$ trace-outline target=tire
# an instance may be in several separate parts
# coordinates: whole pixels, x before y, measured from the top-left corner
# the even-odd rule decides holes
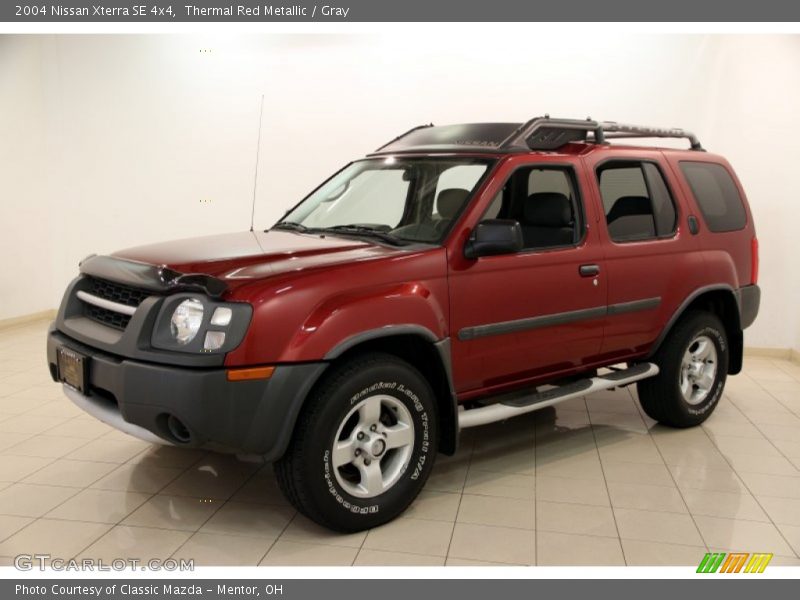
[[[298,511],[323,526],[342,532],[355,532],[378,526],[392,520],[408,507],[425,484],[433,466],[437,449],[437,419],[434,393],[425,378],[411,365],[391,355],[376,353],[353,358],[334,368],[311,394],[299,417],[287,451],[274,467],[278,482],[285,496]]]
[[[646,414],[660,423],[671,427],[684,428],[699,425],[710,416],[722,396],[729,366],[729,347],[725,327],[715,314],[703,311],[694,311],[682,317],[670,332],[651,361],[660,367],[659,375],[637,382],[637,389],[640,402]]]

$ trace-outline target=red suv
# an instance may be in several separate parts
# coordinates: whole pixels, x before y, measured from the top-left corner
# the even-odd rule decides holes
[[[300,512],[334,530],[357,531],[384,523],[403,512],[424,485],[438,452],[454,453],[460,429],[505,419],[596,391],[636,383],[644,412],[663,424],[682,428],[704,422],[719,401],[727,377],[742,370],[743,330],[755,320],[759,305],[757,238],[743,190],[726,159],[705,152],[690,132],[545,117],[526,122],[417,127],[332,176],[269,229],[152,245],[85,259],[66,293],[49,337],[47,353],[52,376],[78,406],[118,429],[156,443],[217,449],[271,460],[284,493]],[[612,138],[687,138],[692,148],[681,150],[610,144]]]

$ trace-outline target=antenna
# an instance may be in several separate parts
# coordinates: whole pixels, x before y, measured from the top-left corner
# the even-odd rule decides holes
[[[253,193],[251,211],[251,215],[250,232],[254,231],[254,215],[255,209],[258,174],[260,147],[262,124],[263,116],[264,94],[262,93],[261,98],[258,131],[256,152],[255,167]]]

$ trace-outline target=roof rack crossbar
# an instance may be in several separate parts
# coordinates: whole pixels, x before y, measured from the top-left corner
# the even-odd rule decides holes
[[[606,138],[672,138],[688,139],[692,150],[703,150],[702,146],[698,138],[694,133],[678,128],[664,128],[650,127],[618,123],[614,122],[601,122],[601,126]]]
[[[524,147],[532,149],[555,149],[569,142],[581,139],[603,144],[607,139],[622,138],[680,138],[688,140],[692,150],[704,150],[698,139],[693,133],[677,128],[659,128],[617,123],[608,121],[602,122],[591,120],[557,119],[546,116],[532,119],[522,125],[510,135],[499,145],[499,149],[506,150]]]

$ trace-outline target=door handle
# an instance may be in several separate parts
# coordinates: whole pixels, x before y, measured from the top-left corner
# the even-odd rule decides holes
[[[588,264],[579,266],[579,272],[582,277],[593,277],[599,275],[600,271],[599,265],[595,264]]]

